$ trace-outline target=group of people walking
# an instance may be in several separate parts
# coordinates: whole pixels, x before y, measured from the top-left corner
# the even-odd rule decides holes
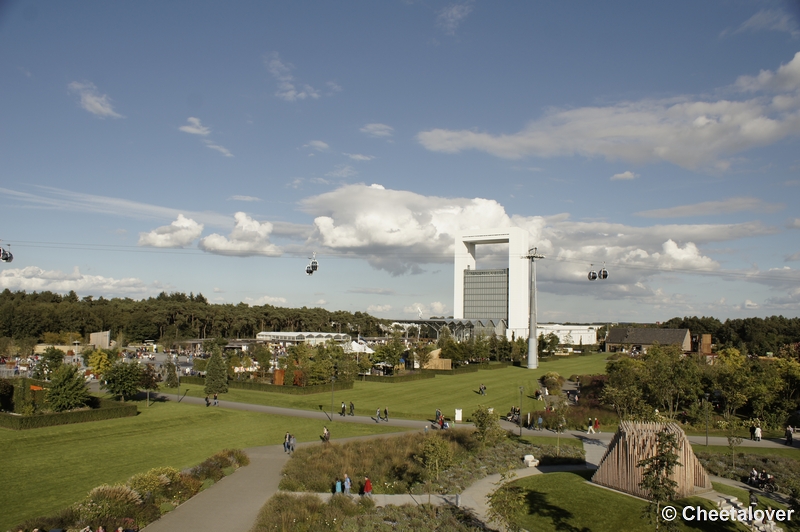
[[[600,424],[598,418],[595,417],[593,421],[591,416],[590,418],[589,416],[588,423],[588,429],[586,434],[591,434],[600,433]]]
[[[336,478],[334,484],[333,493],[338,494],[351,495],[352,482],[348,474],[345,474],[343,479]],[[363,495],[371,498],[373,490],[371,480],[365,476],[364,478]]]
[[[287,432],[284,439],[284,452],[290,454],[294,452],[296,444],[296,440],[295,436]]]
[[[340,416],[344,417],[344,416],[348,415],[347,412],[347,408],[345,402],[341,402],[341,407]],[[355,411],[354,403],[351,401],[349,404],[349,413],[350,417],[355,415],[354,411]]]
[[[381,409],[378,407],[376,411],[376,423],[380,422],[382,420],[388,422],[389,420],[389,416],[388,407],[385,407],[383,411],[383,417],[381,417]]]

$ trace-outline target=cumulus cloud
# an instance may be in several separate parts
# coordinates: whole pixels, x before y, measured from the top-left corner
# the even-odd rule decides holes
[[[690,169],[707,167],[725,170],[730,164],[725,158],[752,148],[772,144],[800,132],[800,97],[792,92],[768,98],[763,96],[738,101],[721,99],[712,101],[688,97],[621,102],[616,105],[547,110],[544,116],[532,121],[521,131],[508,134],[495,134],[474,130],[451,130],[438,128],[418,133],[417,140],[428,150],[446,153],[457,153],[467,150],[482,151],[501,158],[518,159],[529,156],[544,157],[576,156],[594,157],[638,163],[665,161]],[[776,72],[764,71],[756,77],[740,77],[735,86],[742,90],[755,91],[768,88],[773,90],[794,91],[800,86],[800,52],[789,64],[781,66]]]
[[[390,311],[392,308],[392,306],[387,304],[388,305],[369,305],[367,308],[367,312],[371,314],[378,313],[382,313]]]
[[[455,31],[464,19],[472,12],[473,8],[471,5],[462,3],[463,4],[451,4],[440,11],[437,17],[437,23],[447,35],[455,35]]]
[[[630,171],[625,171],[625,172],[614,174],[609,180],[631,180],[640,176]]]
[[[295,68],[292,64],[283,62],[277,52],[271,52],[265,56],[264,61],[267,69],[277,81],[278,89],[274,95],[286,101],[293,102],[299,100],[303,100],[307,98],[316,99],[320,97],[319,91],[307,84],[298,83],[295,78],[290,72]]]
[[[259,222],[253,219],[243,212],[237,212],[234,216],[236,223],[235,227],[228,237],[223,236],[215,233],[201,239],[198,245],[200,249],[215,254],[241,256],[252,256],[256,255],[281,256],[281,250],[268,240],[273,230],[273,225],[269,222]]]
[[[246,302],[251,307],[255,306],[272,305],[281,305],[287,302],[286,298],[282,297],[278,297],[265,295],[255,299],[248,297],[244,298],[244,302]]]
[[[740,76],[736,81],[735,86],[743,91],[754,92],[763,90],[778,91],[793,91],[800,88],[800,52],[797,52],[794,57],[789,63],[781,65],[776,71],[763,70],[756,76]],[[796,98],[790,99],[779,100],[775,103],[780,106],[788,106],[796,109]]]
[[[787,222],[787,228],[792,229],[800,229],[800,218],[796,218]]]
[[[94,84],[90,82],[79,82],[75,81],[68,85],[70,92],[79,95],[81,107],[85,110],[101,118],[111,117],[112,118],[124,118],[123,116],[115,112],[108,95],[100,94]]]
[[[788,33],[794,37],[800,36],[800,31],[794,18],[790,15],[780,10],[765,9],[758,12],[751,17],[731,33],[735,34],[745,32],[771,31],[784,32]],[[723,36],[729,32],[727,30],[722,33]]]
[[[370,136],[379,138],[386,137],[390,137],[393,135],[394,129],[393,127],[384,124],[378,123],[370,123],[360,128],[360,131]]]
[[[140,233],[138,245],[165,248],[182,248],[188,246],[202,234],[203,226],[190,218],[186,218],[183,214],[179,214],[177,219],[169,225],[160,227],[146,233]]]
[[[211,131],[209,127],[203,126],[200,119],[195,117],[190,117],[187,119],[188,125],[180,126],[178,130],[191,134],[205,136],[209,135]]]
[[[658,218],[666,218],[728,214],[742,212],[751,212],[774,213],[786,207],[782,204],[771,204],[757,198],[747,197],[736,197],[724,200],[703,202],[694,204],[661,209],[656,209],[637,212],[636,215],[645,217]]]
[[[74,291],[79,294],[95,294],[100,293],[111,296],[130,296],[143,297],[149,294],[157,293],[165,287],[157,283],[149,284],[137,278],[126,278],[118,279],[96,275],[90,275],[82,274],[77,265],[71,273],[66,273],[56,270],[45,270],[34,265],[19,269],[5,269],[0,272],[0,289],[21,290],[29,292],[38,291],[51,291],[57,293],[66,293],[70,291]]]

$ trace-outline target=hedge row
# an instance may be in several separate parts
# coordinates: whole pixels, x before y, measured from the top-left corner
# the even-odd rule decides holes
[[[277,385],[262,383],[251,381],[242,381],[228,380],[228,387],[230,388],[296,395],[306,395],[331,392],[331,384],[326,384],[307,386]],[[344,390],[349,390],[353,388],[353,381],[335,381],[333,387],[335,391]],[[204,385],[206,380],[202,377],[181,377],[181,383]]]
[[[495,362],[491,363],[485,364],[480,364],[479,369],[484,370],[491,370],[502,369],[508,367],[510,363],[504,362]]]
[[[370,375],[362,376],[360,380],[368,382],[393,383],[407,382],[412,381],[435,378],[436,374],[424,371],[421,372],[392,376],[384,376]]]
[[[478,372],[479,368],[479,365],[466,365],[451,370],[437,369],[426,369],[422,372],[429,373],[440,375],[455,375]]]
[[[7,413],[0,413],[0,427],[16,430],[32,429],[58,425],[87,422],[135,416],[139,413],[136,404],[125,404],[110,400],[94,398],[91,409],[67,412],[39,414],[28,416],[15,415]]]

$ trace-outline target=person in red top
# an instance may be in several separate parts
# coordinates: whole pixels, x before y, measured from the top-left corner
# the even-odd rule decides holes
[[[365,477],[364,491],[364,495],[371,498],[372,496],[372,484],[369,478]]]

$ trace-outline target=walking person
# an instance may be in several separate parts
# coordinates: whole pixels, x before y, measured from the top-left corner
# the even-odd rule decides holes
[[[750,440],[755,440],[755,427],[754,423],[751,423],[749,431],[750,431]]]
[[[761,442],[762,433],[762,430],[760,426],[756,426],[755,431],[755,441]]]
[[[207,394],[205,397],[205,401],[206,407],[208,407],[210,406],[210,402],[209,397]]]
[[[340,414],[343,418],[346,414],[346,406],[344,402],[342,402],[341,405],[341,414]]]
[[[364,496],[371,498],[372,498],[372,484],[369,478],[365,476],[364,492]]]
[[[351,480],[347,474],[345,474],[344,477],[344,493],[349,496],[351,493]]]
[[[349,406],[350,416],[354,416],[354,403],[351,401],[349,404]]]
[[[786,441],[785,444],[791,446],[792,446],[793,442],[793,429],[791,426],[787,426],[785,432]]]
[[[296,439],[294,435],[290,435],[289,444],[289,449],[291,455],[295,451],[296,443]]]
[[[538,423],[538,429],[539,431],[543,430],[543,419],[541,415],[540,414],[537,421]]]
[[[343,493],[343,489],[342,482],[341,480],[337,478],[335,484],[335,494],[339,494]]]
[[[285,434],[284,443],[284,451],[285,453],[289,451],[289,447],[290,435],[288,432]]]
[[[215,406],[219,406],[218,395],[217,393],[214,393],[213,397],[214,405]]]
[[[376,423],[380,422],[381,418],[381,414],[379,406],[376,411]]]
[[[388,407],[385,407],[384,410],[384,421],[388,422],[389,420]]]
[[[593,426],[593,422],[591,417],[589,417],[587,435],[590,434],[595,434],[595,431]]]

